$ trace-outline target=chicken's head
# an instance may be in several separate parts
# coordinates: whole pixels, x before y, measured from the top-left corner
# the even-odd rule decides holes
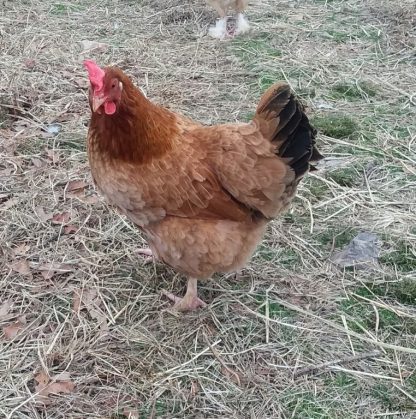
[[[85,60],[84,65],[87,69],[91,86],[90,91],[90,105],[93,112],[102,113],[102,108],[107,116],[114,114],[121,99],[123,84],[119,79],[109,72],[101,68],[92,60]]]

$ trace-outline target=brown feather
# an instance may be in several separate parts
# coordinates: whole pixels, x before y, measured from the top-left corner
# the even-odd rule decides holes
[[[123,84],[121,100],[114,115],[93,114],[89,132],[89,160],[94,180],[104,196],[133,222],[144,231],[155,254],[162,260],[180,272],[200,278],[209,276],[218,271],[225,272],[241,268],[247,261],[262,237],[269,219],[277,216],[288,207],[295,194],[299,178],[298,170],[303,170],[313,156],[319,156],[314,150],[314,132],[307,121],[301,106],[294,97],[288,86],[282,84],[274,86],[261,98],[254,121],[249,124],[229,124],[207,127],[150,103],[119,69],[106,68],[106,77],[119,79]]]

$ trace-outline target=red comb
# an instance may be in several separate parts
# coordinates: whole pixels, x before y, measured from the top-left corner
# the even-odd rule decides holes
[[[85,60],[84,63],[83,63],[88,72],[90,81],[95,87],[98,91],[102,89],[103,87],[103,81],[105,74],[104,70],[99,67],[94,61],[90,60]]]

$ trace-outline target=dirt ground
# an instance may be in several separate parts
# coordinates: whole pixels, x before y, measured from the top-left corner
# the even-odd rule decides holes
[[[5,0],[0,9],[0,418],[412,418],[416,417],[416,111],[416,6],[414,1],[368,0],[258,0],[252,1],[247,14],[253,28],[249,34],[221,42],[205,36],[216,16],[203,0],[83,0],[75,1]],[[302,184],[290,213],[272,223],[266,238],[241,276],[222,275],[200,285],[200,294],[210,306],[192,314],[174,314],[160,290],[184,291],[185,279],[159,263],[144,264],[134,251],[145,243],[137,230],[105,204],[92,185],[86,157],[86,134],[90,113],[87,101],[87,78],[81,62],[90,57],[102,65],[116,64],[123,68],[152,100],[207,124],[250,120],[260,94],[274,81],[285,79],[302,98],[319,132],[318,146],[327,158]],[[370,269],[338,268],[330,258],[361,231],[376,234],[381,251],[376,265]]]

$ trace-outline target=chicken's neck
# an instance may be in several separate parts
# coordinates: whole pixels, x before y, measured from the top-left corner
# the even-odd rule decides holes
[[[94,151],[106,154],[110,157],[132,163],[145,163],[154,158],[160,157],[170,150],[178,130],[175,115],[169,111],[153,104],[137,90],[125,95],[119,105],[118,111],[113,115],[93,114],[90,127],[91,131],[89,147]]]

